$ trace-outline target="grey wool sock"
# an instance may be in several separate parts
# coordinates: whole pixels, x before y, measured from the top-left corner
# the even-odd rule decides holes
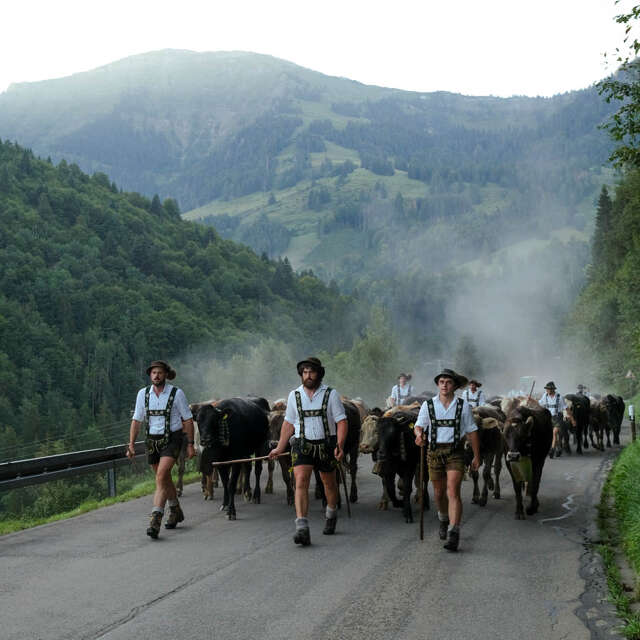
[[[458,525],[449,525],[448,530],[449,532],[453,532],[454,531],[459,533],[460,526]]]
[[[154,506],[152,510],[152,514],[156,512],[160,513],[162,515],[164,514],[164,510],[162,507]]]
[[[448,522],[449,520],[448,514],[438,511],[438,518],[440,522]]]
[[[295,523],[296,527],[296,531],[301,529],[308,528],[308,518],[304,517],[300,518],[296,518]]]
[[[337,517],[337,508],[332,508],[328,506],[326,508],[326,518],[328,519],[332,519]]]

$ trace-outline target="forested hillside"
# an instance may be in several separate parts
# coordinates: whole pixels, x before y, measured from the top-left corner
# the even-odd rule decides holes
[[[14,143],[0,141],[0,442],[0,460],[88,445],[100,446],[113,437],[117,429],[122,440],[135,393],[143,381],[147,362],[158,357],[174,360],[189,351],[207,350],[224,359],[267,337],[283,341],[300,353],[322,348],[332,350],[349,348],[359,326],[357,314],[366,310],[327,287],[308,271],[296,276],[286,260],[261,259],[246,247],[221,239],[214,229],[183,221],[175,200],[120,192],[104,173],[88,176],[75,165],[63,161],[55,166]]]
[[[640,277],[640,171],[636,169],[628,172],[611,197],[607,189],[603,188],[598,201],[597,216],[592,248],[592,259],[588,272],[588,282],[581,294],[573,314],[570,326],[577,350],[582,353],[585,361],[593,363],[594,372],[599,380],[615,385],[627,398],[637,392],[640,375]]]

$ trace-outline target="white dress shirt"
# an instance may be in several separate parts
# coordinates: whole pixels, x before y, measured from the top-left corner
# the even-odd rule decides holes
[[[172,407],[170,417],[170,431],[174,432],[182,429],[182,421],[193,417],[184,393],[180,388],[177,388]],[[163,391],[157,397],[152,386],[149,395],[149,410],[165,410],[173,385],[166,382]],[[146,387],[139,390],[136,398],[136,402],[133,419],[139,422],[143,422],[146,418],[145,405],[145,399]],[[165,420],[164,416],[149,416],[149,433],[153,435],[159,435],[164,433],[165,424]]]
[[[322,384],[319,388],[314,391],[311,399],[302,385],[289,393],[284,420],[294,425],[296,438],[300,438],[300,422],[295,395],[296,391],[300,392],[302,411],[322,409],[322,404],[327,385]],[[344,407],[336,390],[332,389],[329,398],[327,409],[327,418],[330,435],[336,435],[336,423],[347,418]],[[325,438],[324,424],[320,416],[314,417],[305,417],[304,421],[305,427],[305,438],[311,440],[321,440]]]
[[[437,420],[448,419],[455,419],[458,399],[454,397],[448,407],[445,409],[440,400],[439,395],[433,397],[434,414]],[[463,407],[461,416],[460,433],[460,438],[469,433],[477,430],[470,404],[463,400]],[[422,405],[415,425],[422,428],[428,443],[430,441],[430,435],[431,421],[426,400]],[[454,427],[439,427],[437,430],[437,444],[444,444],[453,443],[454,439]]]

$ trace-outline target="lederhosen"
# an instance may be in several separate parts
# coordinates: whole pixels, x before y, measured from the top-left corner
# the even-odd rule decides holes
[[[426,400],[431,424],[429,438],[429,447],[428,458],[432,461],[438,461],[445,466],[454,456],[458,459],[461,455],[464,460],[464,445],[461,439],[461,418],[464,402],[463,398],[456,398],[456,410],[454,419],[437,419],[435,413],[433,399]],[[454,429],[454,436],[453,443],[437,443],[437,430],[444,427]]]
[[[411,385],[407,385],[406,390],[407,388],[407,392],[406,395],[402,395],[400,385],[397,385],[398,399],[398,405],[403,405],[406,401],[412,394],[413,389]]]
[[[299,420],[299,437],[294,439],[292,450],[292,462],[294,465],[301,456],[309,460],[309,464],[334,468],[336,461],[334,455],[337,437],[330,434],[327,409],[332,388],[328,387],[325,391],[320,409],[303,410],[300,391],[295,391],[296,404]],[[322,420],[325,438],[318,440],[311,440],[306,438],[305,429],[305,420],[309,417],[320,417]]]
[[[477,395],[475,398],[471,398],[469,392],[468,388],[464,394],[466,397],[466,401],[471,405],[477,407],[480,405],[480,396],[481,392],[479,389]]]
[[[158,454],[168,446],[172,434],[170,428],[170,417],[174,401],[178,388],[174,386],[171,391],[167,400],[167,403],[164,409],[149,409],[149,399],[151,390],[151,386],[146,388],[145,395],[146,436],[147,456]],[[150,434],[150,416],[164,416],[164,429],[162,434]],[[175,433],[182,438],[182,431]]]
[[[561,419],[561,415],[559,413],[559,401],[560,397],[558,392],[555,395],[555,403],[549,404],[548,399],[549,401],[549,397],[547,394],[545,401],[545,406],[549,411],[551,406],[555,410],[555,414],[552,414],[552,422],[554,426],[560,426]]]

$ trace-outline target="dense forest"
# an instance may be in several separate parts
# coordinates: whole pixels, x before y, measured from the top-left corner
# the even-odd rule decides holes
[[[121,192],[105,174],[86,175],[75,165],[62,161],[56,166],[12,142],[0,142],[0,442],[0,460],[27,456],[122,441],[135,393],[144,382],[146,363],[155,358],[177,359],[203,350],[226,359],[265,339],[284,341],[296,355],[321,348],[333,351],[348,348],[362,326],[366,308],[325,285],[309,272],[295,274],[288,261],[260,258],[249,249],[220,238],[214,229],[182,220],[175,200]]]

